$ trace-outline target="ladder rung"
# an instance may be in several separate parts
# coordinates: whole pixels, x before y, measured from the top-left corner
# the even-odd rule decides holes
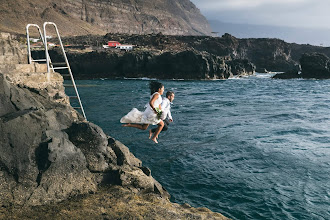
[[[38,59],[36,60],[31,60],[34,61],[38,62],[41,61],[48,61],[45,59]]]
[[[69,84],[64,84],[64,87],[75,87],[73,85]]]
[[[81,107],[72,107],[75,109],[81,109]]]
[[[51,63],[51,65],[66,65],[66,63],[64,62],[60,62],[56,63]]]
[[[78,99],[78,96],[69,96],[69,98],[73,98]]]
[[[59,69],[68,69],[68,67],[52,67],[54,68],[49,68],[54,70]]]

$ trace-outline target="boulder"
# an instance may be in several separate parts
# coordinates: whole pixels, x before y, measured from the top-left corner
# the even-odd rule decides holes
[[[271,77],[274,79],[288,79],[301,78],[301,75],[299,71],[295,70],[290,70],[292,71],[287,71],[289,72],[275,74],[275,75]]]
[[[328,56],[322,53],[306,53],[304,54],[303,54],[299,61],[300,61],[302,71],[301,73],[301,77],[306,78],[326,79],[330,78],[330,60]]]

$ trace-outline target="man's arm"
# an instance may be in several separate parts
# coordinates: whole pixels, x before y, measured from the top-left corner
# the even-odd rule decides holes
[[[170,122],[173,122],[173,119],[171,115],[171,109],[169,109],[168,113],[168,117]]]

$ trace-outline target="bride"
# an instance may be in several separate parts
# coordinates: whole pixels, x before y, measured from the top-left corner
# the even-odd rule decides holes
[[[146,130],[150,124],[154,125],[158,125],[158,126],[151,140],[158,144],[157,138],[160,132],[164,126],[164,122],[160,119],[162,98],[161,97],[164,91],[164,87],[162,83],[155,81],[151,81],[149,85],[150,90],[151,94],[149,103],[146,105],[146,109],[143,113],[134,107],[128,114],[121,118],[120,122],[123,123],[122,127],[132,127],[137,128],[142,130]]]

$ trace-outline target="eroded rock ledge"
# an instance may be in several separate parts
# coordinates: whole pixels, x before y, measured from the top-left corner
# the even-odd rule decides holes
[[[141,218],[184,219],[188,218],[201,219],[227,219],[220,214],[214,213],[206,209],[195,209],[169,202],[170,194],[152,177],[150,169],[142,166],[142,162],[133,155],[125,145],[104,133],[100,127],[87,121],[70,106],[68,99],[64,92],[63,78],[57,73],[48,74],[42,71],[44,67],[35,65],[6,63],[16,68],[9,68],[4,64],[0,70],[0,200],[0,219],[16,218],[33,219],[37,218],[70,219],[86,219]],[[2,54],[8,53],[0,47]]]
[[[64,200],[73,195],[95,192],[99,184],[115,184],[127,187],[135,191],[154,192],[166,198],[170,196],[142,165],[141,161],[133,156],[125,145],[107,135],[96,125],[83,120],[72,108],[69,104],[60,101],[59,93],[53,96],[49,94],[54,94],[54,90],[64,91],[63,86],[52,82],[45,88],[41,89],[28,87],[21,84],[15,85],[6,80],[11,76],[0,74],[0,98],[1,102],[0,119],[0,131],[1,135],[0,144],[0,183],[0,191],[1,197],[0,206],[6,206],[10,204],[29,205],[40,205]]]

